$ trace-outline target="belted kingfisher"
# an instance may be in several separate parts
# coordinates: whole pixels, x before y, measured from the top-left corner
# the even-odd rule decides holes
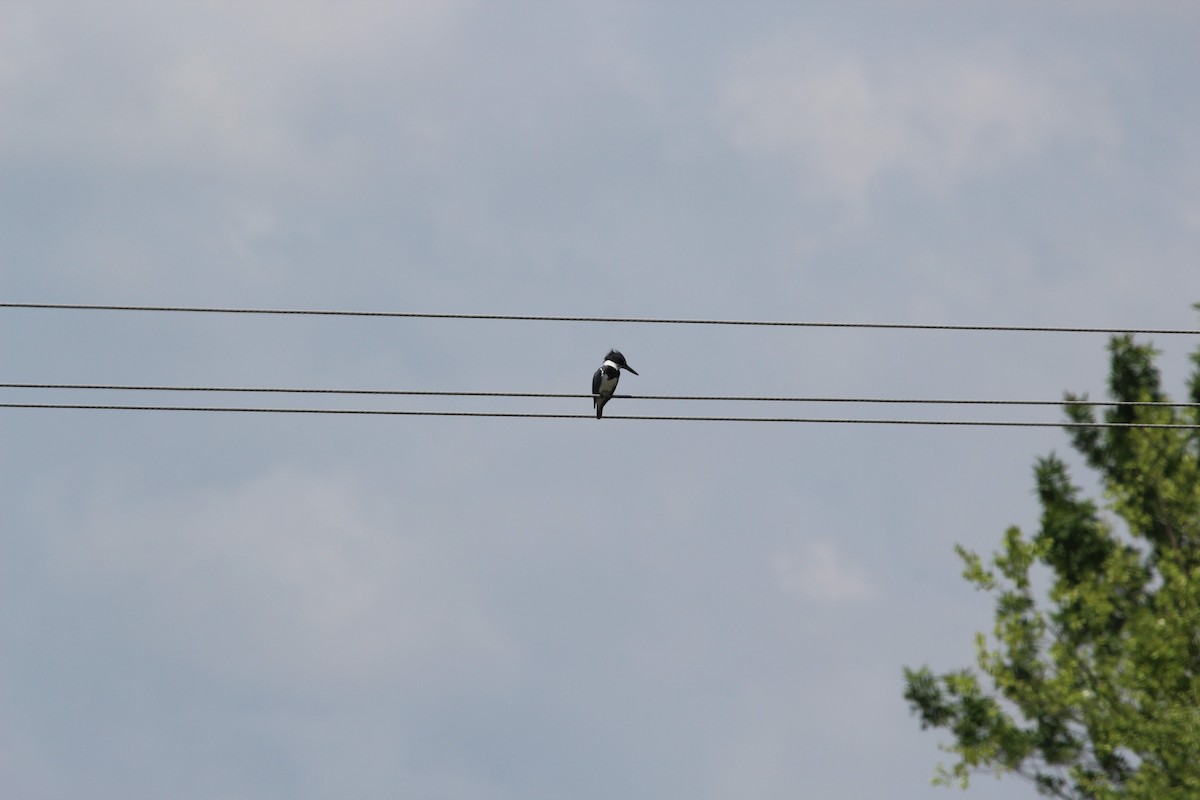
[[[601,418],[604,406],[612,396],[618,384],[621,369],[627,370],[635,375],[639,374],[627,364],[623,354],[615,350],[610,350],[600,368],[595,372],[592,382],[592,391],[597,420]]]

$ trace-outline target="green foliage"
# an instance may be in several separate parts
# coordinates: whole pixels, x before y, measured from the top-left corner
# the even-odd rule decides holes
[[[958,758],[950,768],[940,767],[934,782],[967,786],[974,773],[1012,773],[1028,778],[1042,795],[1079,800],[1190,800],[1200,797],[1200,438],[1193,429],[1071,428],[1071,443],[1101,478],[1110,519],[1072,483],[1065,463],[1053,454],[1036,462],[1035,481],[1042,512],[1039,531],[1030,538],[1014,527],[1006,531],[1001,549],[987,560],[960,547],[966,581],[996,597],[993,636],[977,635],[975,668],[936,675],[927,667],[905,670],[905,696],[923,728],[943,729],[953,737],[945,749]],[[1119,423],[1198,423],[1200,410],[1134,404],[1166,401],[1152,348],[1118,336],[1111,341],[1110,394],[1118,404],[1105,411],[1103,421]],[[1067,405],[1066,413],[1073,422],[1095,421],[1092,406]],[[1200,403],[1200,349],[1192,357],[1195,370],[1188,384],[1192,400]],[[1048,590],[1035,592],[1030,574],[1048,575]]]

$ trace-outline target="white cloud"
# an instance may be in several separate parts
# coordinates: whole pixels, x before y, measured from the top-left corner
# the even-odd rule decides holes
[[[457,2],[413,2],[350,6],[265,2],[239,7],[233,15],[225,5],[162,6],[136,3],[91,14],[86,8],[69,6],[22,15],[22,7],[0,11],[0,57],[0,99],[14,113],[0,138],[0,160],[39,157],[129,170],[146,169],[204,173],[216,171],[334,180],[353,161],[355,148],[327,130],[313,136],[310,117],[322,117],[331,131],[343,130],[335,115],[345,91],[367,86],[379,91],[381,103],[406,87],[420,86],[437,63],[460,52],[451,45],[464,6]],[[406,121],[383,105],[377,112],[405,132]],[[125,40],[96,34],[124,26],[137,33]],[[312,108],[328,101],[333,109]]]
[[[889,56],[835,50],[820,44],[791,41],[787,45],[767,44],[748,53],[734,63],[720,89],[718,121],[733,145],[748,154],[784,157],[797,166],[807,191],[860,202],[877,179],[892,172],[905,172],[932,189],[946,189],[972,175],[991,172],[1022,159],[1033,157],[1058,141],[1105,145],[1115,141],[1114,123],[1101,94],[1069,64],[1046,60],[1035,63],[996,47],[918,55],[910,53]]]
[[[815,541],[808,544],[802,553],[779,552],[772,557],[770,567],[777,586],[783,592],[797,595],[810,600],[835,602],[868,599],[873,593],[865,572],[861,568],[845,559],[831,541]]]
[[[65,580],[90,593],[137,607],[135,636],[145,636],[204,669],[238,680],[253,681],[285,675],[303,684],[324,680],[368,680],[377,676],[437,672],[436,664],[462,659],[498,667],[514,654],[508,641],[474,595],[464,571],[440,552],[430,533],[417,521],[397,518],[346,477],[277,470],[227,490],[196,490],[156,499],[132,486],[111,485],[93,496],[78,521],[66,524],[53,549]]]
[[[1178,202],[1177,211],[1179,222],[1184,230],[1194,234],[1200,232],[1200,147],[1192,146],[1190,154],[1184,159],[1184,164],[1179,171],[1182,186],[1181,197]]]

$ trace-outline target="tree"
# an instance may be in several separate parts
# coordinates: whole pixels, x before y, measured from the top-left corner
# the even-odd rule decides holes
[[[988,561],[958,546],[967,581],[996,596],[994,637],[976,634],[976,667],[936,675],[927,667],[905,670],[905,696],[923,728],[945,729],[953,741],[943,749],[958,756],[951,768],[939,767],[934,782],[967,786],[975,773],[1015,774],[1030,779],[1042,795],[1077,800],[1200,798],[1200,430],[1193,428],[1068,428],[1072,446],[1098,475],[1107,500],[1106,514],[1072,482],[1066,464],[1053,454],[1037,461],[1034,478],[1041,507],[1040,529],[1031,539],[1014,526],[1006,532],[1001,548]],[[1136,404],[1166,401],[1152,347],[1123,336],[1112,338],[1109,390],[1115,405],[1103,414],[1107,423],[1200,425],[1200,408]],[[1200,352],[1195,351],[1189,387],[1192,402],[1200,404]],[[1092,406],[1066,405],[1070,422],[1095,422]]]

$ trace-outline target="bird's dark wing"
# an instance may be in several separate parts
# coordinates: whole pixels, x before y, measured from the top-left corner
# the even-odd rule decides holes
[[[594,373],[592,381],[592,395],[598,395],[602,379],[603,369],[601,368]],[[594,404],[596,398],[594,396]]]

